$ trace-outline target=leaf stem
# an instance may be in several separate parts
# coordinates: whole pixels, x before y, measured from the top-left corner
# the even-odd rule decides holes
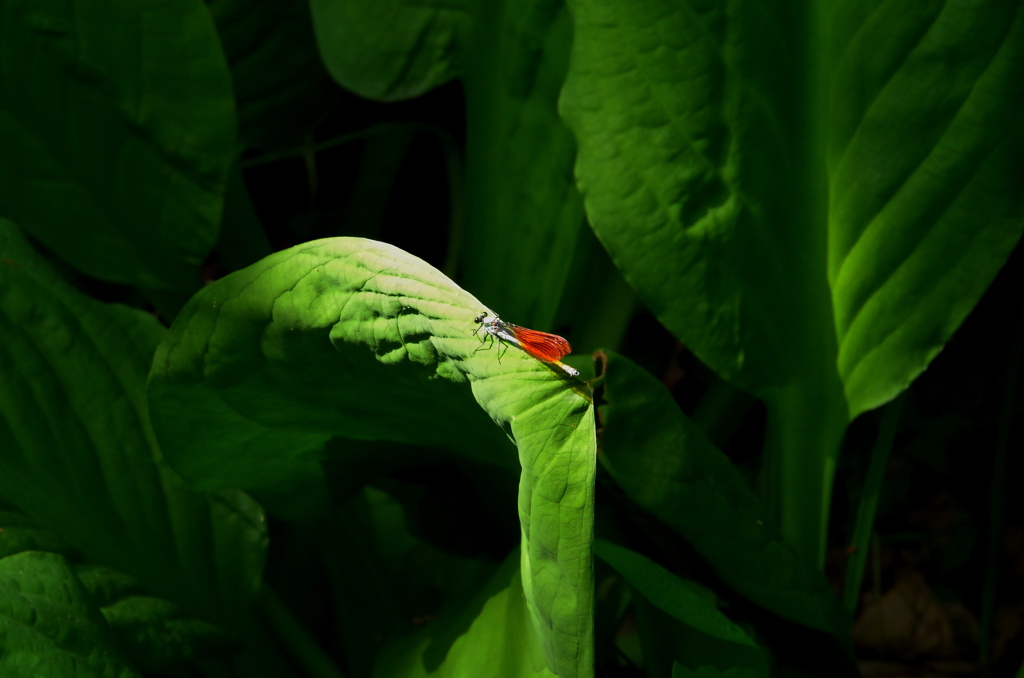
[[[277,633],[279,638],[310,678],[344,678],[344,675],[318,645],[313,640],[270,587],[264,586],[257,597],[258,605],[269,624]]]
[[[859,600],[865,564],[870,550],[869,545],[872,536],[875,516],[893,441],[905,398],[904,393],[885,408],[880,425],[878,436],[871,455],[860,504],[851,542],[853,552],[847,568],[843,590],[843,600],[844,606],[851,616],[855,614]]]
[[[1016,389],[1019,383],[1024,347],[1024,312],[1020,312],[1014,333],[1004,381],[1004,391],[999,416],[989,495],[989,513],[988,538],[985,573],[982,592],[981,629],[979,660],[984,675],[988,675],[990,656],[993,618],[995,609],[1002,535],[1004,530],[1006,503],[1006,480],[1008,476],[1008,461],[1011,432],[1016,410]]]

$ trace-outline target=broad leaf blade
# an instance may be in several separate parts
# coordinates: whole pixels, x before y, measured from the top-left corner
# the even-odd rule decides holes
[[[773,104],[792,85],[748,72],[755,52],[787,57],[780,19],[760,5],[735,16],[724,4],[703,8],[698,3],[654,0],[626,4],[592,0],[570,1],[575,31],[570,73],[562,93],[561,109],[579,144],[576,175],[594,231],[644,302],[669,329],[721,375],[759,391],[788,380],[787,344],[799,336],[796,322],[807,309],[806,289],[824,293],[824,288],[799,284],[824,277],[823,255],[801,259],[803,266],[785,267],[783,257],[823,249],[824,239],[799,239],[805,215],[791,204],[801,196],[782,193],[794,167],[786,160],[789,140]],[[810,315],[818,333],[831,332],[827,316]],[[805,345],[824,341],[824,336],[801,338]]]
[[[5,2],[0,13],[0,141],[5,158],[0,167],[0,213],[19,222],[75,267],[96,278],[154,288],[193,289],[198,279],[198,268],[216,239],[226,177],[235,152],[233,103],[229,76],[209,14],[201,0],[148,0],[132,3],[76,3],[63,0]]]
[[[1019,114],[1020,83],[1024,77],[1024,9],[1020,3],[998,1],[923,5],[908,13],[880,3],[871,14],[845,13],[837,15],[834,51],[838,71],[831,104],[841,117],[830,135],[829,279],[835,304],[835,322],[840,341],[837,362],[852,417],[891,400],[925,369],[977,302],[1020,237],[1024,221],[1024,194],[1020,179],[1024,166],[1024,125]]]

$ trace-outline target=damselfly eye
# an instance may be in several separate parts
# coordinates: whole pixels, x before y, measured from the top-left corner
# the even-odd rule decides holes
[[[485,312],[481,312],[475,319],[474,322],[478,323],[482,323],[484,319],[488,314],[488,312],[484,311]]]

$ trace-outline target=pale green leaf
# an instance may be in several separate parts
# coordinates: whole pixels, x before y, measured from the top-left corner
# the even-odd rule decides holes
[[[585,675],[592,662],[592,586],[591,557],[595,441],[589,389],[556,366],[541,363],[515,348],[476,336],[475,316],[488,308],[428,264],[392,246],[359,238],[333,238],[306,243],[278,253],[205,287],[183,309],[157,353],[149,382],[154,421],[164,450],[176,468],[194,484],[204,487],[271,488],[315,476],[323,444],[331,437],[390,441],[452,450],[470,460],[512,469],[521,465],[519,512],[524,548],[523,584],[551,665],[563,676]],[[343,443],[333,451],[344,455]]]

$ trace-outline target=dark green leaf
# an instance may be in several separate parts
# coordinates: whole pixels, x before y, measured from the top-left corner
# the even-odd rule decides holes
[[[582,201],[575,187],[572,170],[576,152],[575,141],[557,114],[557,98],[567,72],[573,30],[564,3],[557,0],[507,0],[479,3],[464,81],[467,109],[466,202],[464,248],[460,257],[464,280],[499,309],[511,321],[548,331],[557,311],[575,257],[580,255],[583,221]]]
[[[315,43],[308,2],[301,0],[213,0],[208,3],[230,66],[238,108],[239,137],[245,146],[266,149],[299,144],[329,112],[340,99],[340,91],[325,70]]]
[[[85,567],[78,570],[78,577],[99,607],[119,645],[135,666],[146,672],[158,671],[166,673],[183,667],[187,663],[229,645],[228,637],[215,626],[205,621],[186,617],[178,606],[169,601],[145,595],[143,590],[134,579],[111,569],[102,567]]]
[[[138,676],[116,649],[103,619],[62,557],[52,553],[26,552],[0,559],[0,654],[0,674],[7,678],[66,678],[72,676],[83,678],[132,678]]]
[[[22,514],[6,511],[0,511],[0,558],[27,551],[46,551],[66,556],[70,556],[74,551],[73,547],[54,532],[40,527],[35,521]]]
[[[764,508],[731,462],[708,442],[697,428],[682,414],[664,387],[640,368],[621,356],[609,353],[605,384],[606,405],[602,407],[604,465],[631,499],[688,540],[727,584],[754,602],[790,620],[845,638],[847,625],[838,601],[823,576],[785,545]]]
[[[0,141],[5,158],[0,167],[0,214],[15,220],[75,267],[96,278],[154,288],[195,289],[200,265],[216,239],[226,178],[235,153],[233,103],[229,75],[210,16],[201,0],[143,0],[131,3],[77,3],[67,0],[4,2],[0,15]]]
[[[10,222],[0,221],[0,371],[6,376],[0,384],[0,449],[0,495],[44,527],[53,531],[82,551],[90,562],[108,565],[136,576],[155,592],[214,619],[246,624],[248,602],[259,581],[266,538],[260,508],[239,492],[204,495],[190,491],[174,473],[162,466],[149,426],[145,397],[145,373],[163,329],[152,316],[123,306],[99,303],[72,290],[30,249]]]
[[[417,96],[457,76],[462,68],[461,44],[469,27],[469,13],[462,0],[431,0],[427,2],[407,0],[312,0],[311,5],[317,41],[328,71],[341,85],[367,98],[390,101]]]
[[[717,609],[714,593],[694,582],[681,578],[640,554],[608,541],[596,540],[594,553],[620,573],[633,588],[662,610],[693,628],[717,639],[757,648],[756,643],[738,626]]]

